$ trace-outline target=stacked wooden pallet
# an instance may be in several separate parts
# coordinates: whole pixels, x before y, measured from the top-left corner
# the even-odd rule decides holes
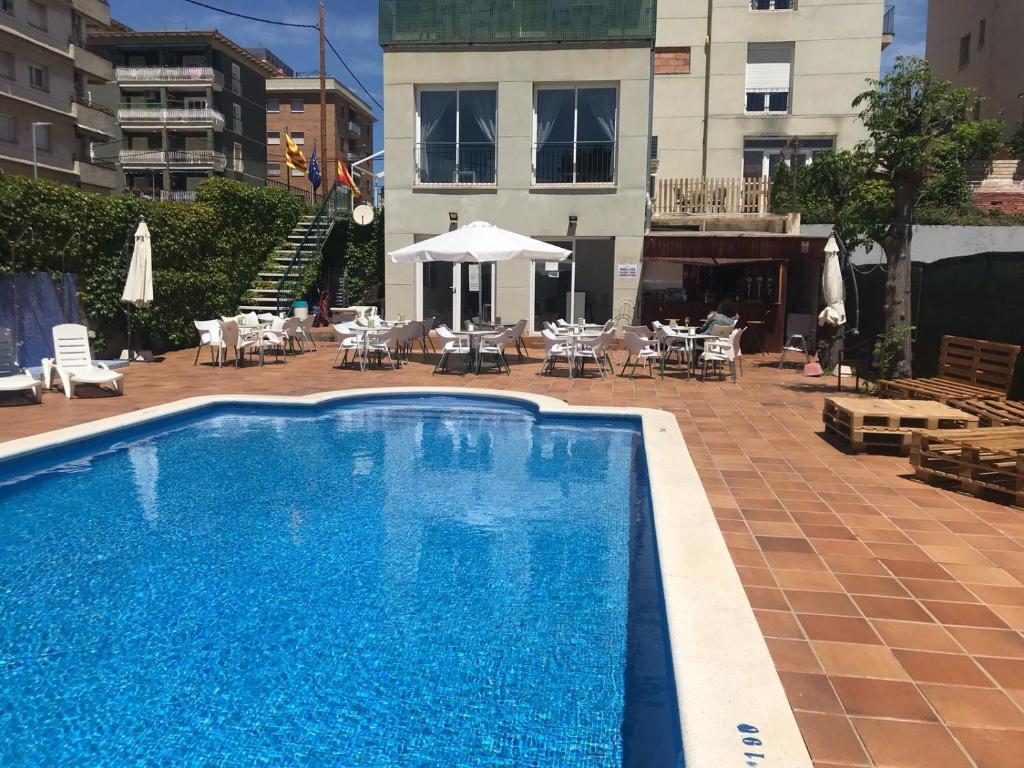
[[[980,420],[980,425],[985,427],[1024,426],[1024,402],[966,398],[968,399],[954,401],[952,405],[959,409],[978,416]]]
[[[964,490],[975,495],[984,489],[1008,495],[1016,505],[1024,507],[1024,427],[989,427],[989,428],[955,431],[931,430],[919,431],[914,434],[911,461],[917,477],[932,483],[955,482]]]
[[[937,402],[925,400],[886,400],[851,397],[830,397],[825,400],[823,415],[826,433],[835,437],[855,453],[862,452],[870,448],[883,448],[894,449],[904,455],[910,452],[914,429],[945,430],[978,427],[979,417]]]

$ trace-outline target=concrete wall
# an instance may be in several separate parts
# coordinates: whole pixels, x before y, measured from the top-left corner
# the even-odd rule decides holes
[[[710,71],[704,44],[708,29],[707,0],[678,0],[658,4],[657,48],[684,46],[691,47],[691,66],[689,74],[662,74],[655,76],[653,133],[659,137],[659,178],[685,177],[701,175],[705,79],[710,72],[708,176],[737,177],[741,175],[744,137],[834,137],[838,148],[851,147],[865,135],[851,101],[867,88],[866,80],[879,75],[882,36],[883,0],[859,0],[837,3],[827,0],[799,0],[796,11],[751,11],[749,0],[714,0],[710,39]],[[752,42],[794,42],[793,79],[789,114],[769,117],[745,115],[745,80],[747,45]]]
[[[1024,253],[1024,227],[915,226],[912,247],[912,260],[917,263],[932,263],[945,259],[984,253]],[[861,249],[853,253],[854,264],[876,264],[885,258],[881,250],[876,246],[871,252]],[[805,225],[801,227],[801,234],[813,236],[828,236],[832,229],[831,225]]]
[[[602,49],[384,51],[384,144],[387,161],[385,247],[388,252],[412,243],[417,236],[433,236],[449,229],[449,212],[457,212],[460,224],[481,220],[537,238],[566,240],[569,215],[578,216],[577,237],[615,237],[615,263],[640,262],[645,225],[648,143],[650,112],[651,51],[647,48],[610,47]],[[616,84],[619,90],[616,183],[600,187],[539,187],[532,184],[533,96],[535,85],[556,84]],[[415,186],[416,86],[494,83],[497,88],[497,184],[492,187],[419,187]],[[531,264],[503,264],[497,270],[496,312],[507,321],[530,316],[530,289],[533,272]],[[387,314],[416,315],[417,266],[385,263]],[[635,305],[639,279],[615,279],[613,306]]]

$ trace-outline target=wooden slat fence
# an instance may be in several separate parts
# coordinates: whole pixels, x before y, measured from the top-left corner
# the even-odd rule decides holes
[[[771,214],[771,181],[765,178],[670,178],[658,180],[654,204],[654,213],[677,214]]]

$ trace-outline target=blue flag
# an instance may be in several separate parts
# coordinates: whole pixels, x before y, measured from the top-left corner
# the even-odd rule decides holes
[[[319,165],[316,154],[316,148],[314,144],[308,168],[308,177],[314,191],[318,190],[321,183],[321,174]]]

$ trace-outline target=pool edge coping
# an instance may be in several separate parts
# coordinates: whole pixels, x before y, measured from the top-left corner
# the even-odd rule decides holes
[[[675,416],[666,411],[635,407],[575,406],[550,396],[515,391],[444,387],[380,387],[322,392],[306,395],[211,395],[186,398],[0,443],[0,462],[211,406],[237,404],[318,405],[370,396],[443,395],[502,400],[535,406],[538,415],[629,417],[639,419],[644,445],[660,574],[663,588],[686,768],[812,768],[811,759],[773,661]],[[762,746],[745,746],[742,739],[751,735],[763,742]],[[757,727],[756,735],[738,731],[741,723]],[[747,758],[744,753],[764,754],[764,758]]]

